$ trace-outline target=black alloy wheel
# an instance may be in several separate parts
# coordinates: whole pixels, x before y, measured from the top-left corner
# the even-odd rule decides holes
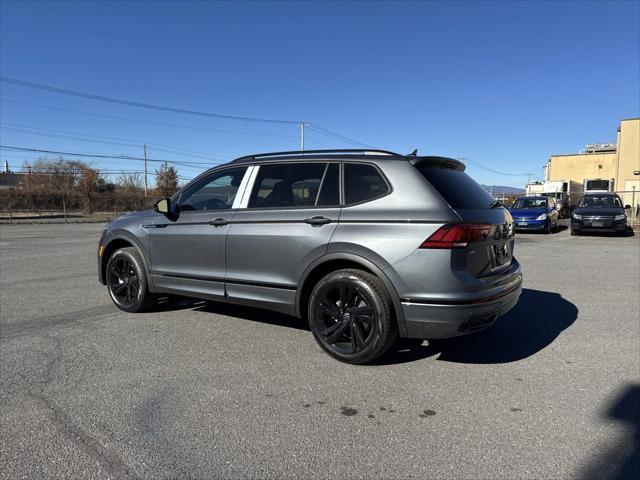
[[[134,264],[128,257],[122,256],[110,263],[107,273],[107,281],[111,293],[118,303],[125,305],[131,305],[138,297],[140,289],[140,284]]]
[[[309,308],[309,318],[312,331],[320,346],[337,359],[351,363],[366,363],[378,357],[387,351],[397,336],[397,331],[391,315],[390,304],[383,284],[378,278],[366,272],[355,270],[339,270],[324,277],[315,287],[310,299]]]
[[[129,312],[140,312],[146,310],[156,297],[148,291],[146,275],[143,262],[139,254],[135,248],[129,247],[117,250],[109,259],[106,268],[106,274],[105,278],[111,299],[116,306],[122,310]]]

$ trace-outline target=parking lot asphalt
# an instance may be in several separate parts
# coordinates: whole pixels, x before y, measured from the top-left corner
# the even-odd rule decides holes
[[[640,237],[570,236],[567,229],[551,235],[517,234],[515,253],[522,265],[525,289],[519,305],[489,330],[469,336],[426,344],[415,352],[396,352],[372,366],[352,366],[337,362],[322,352],[304,326],[294,319],[269,312],[210,303],[181,301],[165,304],[153,313],[131,315],[117,311],[96,278],[95,253],[101,225],[13,225],[0,228],[0,478],[528,478],[637,478],[640,461]]]

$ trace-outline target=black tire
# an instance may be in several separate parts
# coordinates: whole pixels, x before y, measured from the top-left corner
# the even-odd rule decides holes
[[[127,312],[134,313],[146,311],[154,303],[156,296],[148,291],[148,284],[143,261],[137,250],[131,246],[115,251],[109,259],[106,268],[105,278],[110,297],[114,304],[120,309]]]
[[[552,232],[552,224],[550,220],[549,219],[546,230],[546,234],[551,234]]]
[[[396,322],[393,317],[390,299],[382,281],[370,273],[354,269],[344,269],[329,273],[316,284],[310,296],[308,306],[308,316],[310,328],[318,344],[328,353],[335,358],[346,363],[359,364],[369,363],[387,352],[394,343],[398,334]]]
[[[575,230],[576,229],[571,229],[571,233],[572,237],[574,235],[578,235],[580,234],[579,231]]]

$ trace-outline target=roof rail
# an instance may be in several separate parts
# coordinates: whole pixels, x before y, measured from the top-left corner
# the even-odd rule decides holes
[[[377,149],[328,149],[324,150],[309,150],[287,151],[256,154],[241,157],[232,161],[235,162],[258,159],[259,158],[290,156],[313,156],[325,154],[340,153],[346,153],[355,154],[359,153],[364,155],[373,154],[378,154],[401,157],[405,156],[394,152]]]

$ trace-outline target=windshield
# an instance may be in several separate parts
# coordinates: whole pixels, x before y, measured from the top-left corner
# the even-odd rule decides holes
[[[514,209],[542,209],[546,208],[547,202],[547,198],[533,197],[523,197],[517,199],[511,208]]]
[[[607,195],[609,196],[600,196],[590,195],[582,197],[582,198],[578,206],[580,208],[608,208],[617,207],[621,208],[622,206],[619,198],[615,196]]]

